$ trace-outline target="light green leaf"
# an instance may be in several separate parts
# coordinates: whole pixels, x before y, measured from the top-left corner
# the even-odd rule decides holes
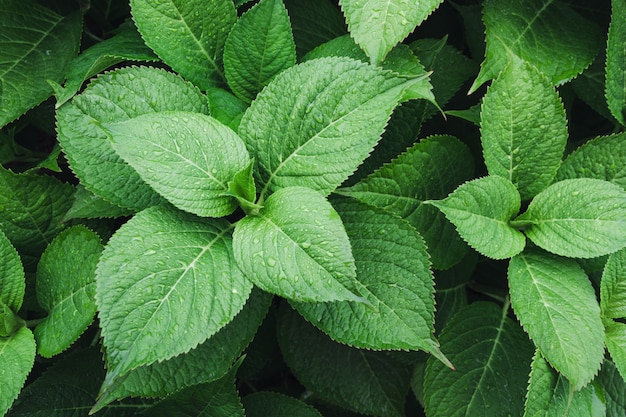
[[[210,115],[235,131],[237,131],[241,119],[244,113],[247,108],[247,104],[239,99],[229,92],[223,89],[215,87],[216,88],[211,88],[205,92],[209,102]]]
[[[69,63],[76,55],[79,49],[82,25],[82,15],[79,11],[63,16],[33,1],[13,0],[3,0],[0,6],[0,24],[3,34],[0,40],[0,127],[3,127],[52,95],[53,91],[45,80],[63,81]]]
[[[493,83],[483,98],[481,114],[481,137],[485,161],[490,175],[498,175],[506,178],[516,186],[523,200],[529,200],[549,185],[560,165],[568,136],[567,121],[564,108],[560,98],[549,80],[531,65],[518,59],[513,59]]]
[[[331,57],[308,61],[280,73],[257,97],[245,114],[239,128],[239,133],[256,159],[256,177],[262,197],[281,188],[292,186],[306,186],[328,195],[347,178],[369,154],[379,139],[393,109],[403,97],[407,89],[420,82],[421,78],[410,79],[398,77],[391,73],[355,60],[341,57]]]
[[[252,213],[257,214],[262,205],[255,203],[256,197],[256,188],[253,176],[253,172],[254,160],[252,159],[246,167],[234,175],[233,180],[229,181],[228,186],[228,191],[224,194],[234,197],[237,201],[242,209],[248,214]]]
[[[626,372],[626,324],[609,319],[604,319],[604,325],[606,333],[605,342],[607,349],[610,354],[615,366],[624,379]]]
[[[45,248],[62,228],[61,222],[72,203],[73,187],[50,176],[38,175],[30,173],[22,174],[17,174],[0,167],[0,228],[19,252],[25,264],[29,264],[37,260]]]
[[[24,269],[18,253],[1,229],[0,230],[0,304],[15,312],[20,310],[24,298],[26,285]]]
[[[35,329],[34,333],[37,341],[37,351],[41,356],[50,357],[62,352],[76,340],[92,322],[96,313],[95,294],[96,285],[95,278],[95,271],[103,246],[97,234],[83,226],[79,225],[67,229],[60,233],[47,248],[38,264],[36,278],[36,290],[38,302],[48,315]]]
[[[618,371],[614,364],[607,360],[605,360],[599,375],[599,380],[602,384],[604,388],[604,394],[606,401],[606,417],[618,417],[626,414],[626,383]]]
[[[18,316],[14,312],[9,306],[3,303],[0,303],[0,337],[6,337],[11,336],[17,332],[20,328],[24,327],[24,321]]]
[[[578,390],[591,381],[600,367],[604,352],[604,330],[600,316],[600,310],[592,285],[584,272],[575,261],[535,250],[528,250],[512,258],[509,265],[508,274],[511,302],[515,313],[520,322],[542,354],[552,365],[572,383],[574,390]]]
[[[105,248],[96,271],[96,300],[110,371],[106,381],[111,381],[136,367],[168,359],[194,348],[227,324],[242,308],[253,286],[240,272],[233,259],[230,232],[232,226],[223,220],[215,219],[205,220],[162,205],[141,211],[115,233]]]
[[[265,417],[269,416],[278,417],[291,417],[295,416],[302,417],[323,417],[316,409],[304,402],[292,397],[277,393],[268,391],[261,391],[245,396],[242,401],[246,412],[246,417]]]
[[[208,110],[206,99],[197,88],[171,73],[147,67],[131,67],[117,70],[99,76],[85,91],[57,110],[57,121],[58,139],[66,155],[71,168],[84,186],[91,192],[119,206],[138,211],[163,201],[159,195],[149,186],[143,182],[137,173],[116,154],[105,132],[100,126],[105,123],[122,122],[142,115],[168,111],[186,111],[207,114]]]
[[[375,65],[383,61],[388,52],[398,43],[404,39],[441,4],[444,0],[425,0],[415,3],[399,0],[341,0],[340,5],[345,15],[349,30],[356,42],[366,53],[370,58],[371,63]]]
[[[566,2],[558,0],[532,0],[521,2],[514,0],[490,0],[483,3],[483,19],[486,29],[486,52],[481,71],[470,90],[472,92],[485,82],[496,77],[506,66],[512,54],[528,62],[549,78],[554,86],[564,83],[575,77],[591,64],[602,44],[601,30],[591,21],[574,11]]]
[[[287,187],[279,190],[264,202],[264,207],[257,215],[245,217],[236,224],[233,239],[234,254],[238,265],[248,278],[263,290],[297,301],[320,301],[349,300],[363,302],[362,298],[355,294],[357,286],[354,260],[349,240],[339,215],[326,199],[317,192],[305,187]]]
[[[424,237],[429,252],[432,257],[433,267],[439,269],[446,269],[459,262],[467,251],[467,246],[459,236],[455,228],[437,208],[422,203],[426,200],[444,198],[458,185],[474,176],[473,158],[467,146],[452,136],[435,136],[422,140],[390,163],[384,166],[354,186],[337,190],[338,194],[356,198],[365,203],[385,209],[407,220]]]
[[[609,256],[602,275],[600,290],[600,304],[603,317],[610,318],[626,318],[626,249],[623,249]]]
[[[73,219],[85,218],[89,219],[98,218],[113,218],[133,215],[133,211],[119,207],[90,192],[83,185],[79,184],[76,188],[72,205],[63,218],[63,222]]]
[[[456,417],[467,416],[498,417],[510,415],[521,415],[523,408],[523,401],[533,349],[522,329],[507,316],[508,307],[502,308],[492,303],[480,302],[470,305],[456,314],[442,332],[440,338],[442,349],[456,367],[455,371],[447,368],[441,363],[433,358],[428,359],[424,382],[424,397],[426,414],[430,417]]]
[[[626,191],[621,187],[603,180],[581,178],[561,181],[550,186],[536,196],[530,204],[527,211],[516,220],[529,225],[525,233],[535,244],[550,252],[568,257],[592,258],[612,253],[626,246]]]
[[[162,112],[142,115],[126,121],[102,124],[104,128],[110,136],[113,148],[129,165],[133,167],[143,180],[174,205],[182,210],[206,217],[221,217],[232,213],[237,205],[236,199],[224,194],[228,189],[228,182],[249,164],[250,160],[244,143],[234,131],[209,116],[197,113],[185,112]]]
[[[559,169],[555,178],[555,182],[561,181],[565,179],[584,178],[593,178],[608,181],[618,185],[626,190],[626,133],[619,133],[617,134],[595,138],[587,142],[568,156]]]
[[[611,113],[622,125],[626,126],[626,0],[612,0],[612,5],[611,22],[608,33],[606,61],[606,98],[609,109]]]
[[[572,392],[571,384],[561,375],[555,372],[541,355],[541,353],[537,351],[533,359],[525,407],[524,417],[552,417],[556,416],[577,417],[606,417],[606,409],[602,389],[594,383],[588,385],[579,390]]]
[[[423,239],[408,223],[381,209],[372,208],[356,200],[344,198],[332,202],[342,219],[352,246],[360,292],[375,308],[353,302],[311,303],[291,303],[295,308],[310,322],[330,336],[333,340],[360,348],[380,350],[390,349],[423,350],[441,355],[434,337],[434,286],[429,257]]]
[[[4,415],[12,404],[22,388],[34,364],[36,345],[32,331],[26,327],[22,327],[18,332],[8,338],[0,337],[0,381],[2,381],[2,390],[0,390],[0,415]]]
[[[520,253],[525,247],[526,240],[523,234],[508,223],[520,210],[520,197],[515,186],[506,179],[498,176],[487,176],[463,184],[459,187],[445,199],[436,201],[430,200],[424,203],[435,205],[455,225],[461,237],[471,246],[484,255],[494,259],[505,259]]]
[[[266,86],[273,77],[296,63],[296,52],[289,17],[282,0],[262,0],[241,16],[228,35],[224,50],[224,65],[225,75],[229,85],[234,94],[245,102],[250,103],[262,88]]]
[[[284,360],[301,383],[322,399],[353,411],[384,417],[404,417],[404,404],[409,387],[411,373],[409,367],[392,359],[387,353],[356,349],[336,343],[305,321],[294,311],[286,307],[279,311],[277,322],[277,338]]]
[[[312,2],[297,0],[284,0],[291,22],[293,35],[296,45],[297,56],[301,57],[318,46],[330,40],[343,35],[347,33],[347,27],[343,16],[341,12],[336,6],[336,4],[328,0],[319,0]]]
[[[203,90],[226,83],[222,66],[222,55],[227,36],[237,19],[237,14],[233,2],[228,0],[130,0],[131,10],[134,20],[147,45],[154,50],[161,59],[179,74]]]

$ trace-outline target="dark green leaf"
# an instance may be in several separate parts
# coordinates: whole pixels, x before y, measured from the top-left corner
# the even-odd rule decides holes
[[[617,417],[626,415],[626,384],[623,378],[618,371],[614,364],[606,360],[605,360],[599,375],[599,380],[602,384],[604,388],[604,396],[606,400],[606,417]]]
[[[263,391],[254,393],[243,398],[243,403],[247,417],[265,417],[269,416],[278,417],[322,417],[322,415],[313,407],[297,399],[281,394],[268,391]]]
[[[0,228],[0,304],[15,312],[19,311],[22,305],[25,293],[25,278],[24,269],[18,253]]]
[[[609,318],[626,318],[626,248],[609,256],[602,275],[600,290],[601,295],[600,300],[601,311],[603,316]]]
[[[612,114],[621,124],[626,126],[626,2],[623,0],[612,0],[612,6],[611,23],[609,28],[608,35],[606,61],[606,96],[608,107]]]
[[[83,185],[78,185],[75,192],[72,205],[63,218],[63,222],[73,219],[85,218],[89,219],[98,218],[111,218],[129,216],[133,214],[131,210],[122,208],[109,202],[87,190]]]

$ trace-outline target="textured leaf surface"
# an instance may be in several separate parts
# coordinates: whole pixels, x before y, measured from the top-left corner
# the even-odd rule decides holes
[[[449,417],[472,416],[497,417],[509,415],[521,415],[523,408],[523,401],[533,349],[522,329],[512,320],[507,317],[506,311],[491,303],[477,302],[460,311],[449,323],[440,335],[441,348],[456,367],[456,371],[451,370],[432,358],[428,360],[424,382],[424,397],[426,414],[431,417]]]
[[[2,382],[2,389],[0,392],[0,414],[4,415],[20,392],[34,363],[36,347],[34,337],[32,331],[26,327],[22,327],[18,332],[8,338],[0,337],[0,379]]]
[[[307,186],[327,195],[344,181],[370,153],[380,137],[393,109],[402,98],[407,89],[422,79],[401,78],[377,68],[348,58],[332,57],[308,61],[282,72],[260,93],[245,114],[239,128],[239,133],[256,159],[257,179],[262,196],[287,186]]]
[[[601,371],[599,375],[599,379],[604,388],[604,393],[606,401],[606,405],[607,417],[612,417],[626,414],[626,383],[614,365],[610,362],[605,360]]]
[[[232,213],[237,206],[236,200],[231,196],[223,194],[228,190],[228,182],[249,164],[249,157],[244,143],[234,131],[209,116],[188,112],[162,112],[142,115],[126,121],[102,125],[112,139],[112,147],[127,163],[133,167],[143,180],[178,208],[205,217],[221,217]]]
[[[626,193],[623,188],[603,180],[582,178],[561,181],[550,186],[535,197],[524,214],[519,219],[533,223],[525,231],[526,235],[537,245],[544,249],[562,256],[586,258],[592,258],[612,253],[626,246]]]
[[[303,316],[335,340],[355,347],[371,349],[400,349],[433,351],[438,353],[438,346],[433,337],[434,307],[433,280],[428,253],[421,237],[408,223],[380,209],[375,209],[352,199],[343,198],[332,202],[342,219],[349,238],[357,269],[357,279],[360,284],[360,292],[375,308],[353,302],[313,303],[291,303]]]
[[[596,375],[602,361],[604,350],[604,330],[600,316],[600,310],[593,287],[583,270],[572,260],[533,250],[525,252],[514,257],[510,261],[508,273],[511,303],[518,319],[544,357],[562,374],[571,382],[575,390],[582,388]]]
[[[240,311],[249,295],[252,285],[240,272],[233,259],[230,234],[231,226],[223,220],[204,220],[167,207],[154,207],[141,212],[119,229],[106,246],[97,268],[97,285],[96,300],[111,373],[107,378],[111,380],[137,367],[170,358],[194,348],[227,324]]]
[[[424,200],[444,198],[460,184],[472,177],[474,172],[473,159],[468,148],[457,139],[451,136],[436,136],[422,140],[390,163],[385,165],[354,186],[337,190],[339,194],[356,198],[365,203],[385,209],[407,220],[424,238],[432,258],[433,268],[446,269],[458,262],[467,251],[467,246],[462,240],[454,227],[439,210],[431,206],[423,204]]]
[[[21,308],[25,293],[25,275],[21,260],[18,253],[0,228],[0,303],[16,313]]]
[[[618,185],[626,190],[626,134],[622,133],[603,137],[598,137],[587,142],[568,156],[559,169],[555,178],[555,182],[561,181],[565,179],[584,178],[593,178],[608,181]]]
[[[70,185],[62,182],[52,177],[32,174],[15,174],[0,167],[0,228],[6,235],[21,255],[24,262],[30,263],[36,260],[45,248],[62,228],[61,221],[71,205],[74,188]]]
[[[269,391],[263,391],[254,393],[244,397],[242,401],[246,412],[246,417],[265,417],[270,415],[274,417],[290,417],[294,416],[303,417],[322,417],[322,415],[313,407],[295,398]]]
[[[208,98],[209,103],[210,115],[237,132],[239,124],[244,113],[247,108],[247,104],[239,99],[229,92],[223,89],[215,87],[210,89],[205,92]]]
[[[131,0],[131,9],[133,18],[146,43],[168,65],[185,78],[204,90],[225,83],[222,65],[222,55],[227,36],[237,18],[236,10],[232,1],[213,0]]]
[[[84,218],[92,219],[95,218],[113,218],[133,215],[133,211],[115,205],[92,193],[83,186],[79,184],[76,188],[72,205],[66,213],[63,219],[64,222],[71,219]]]
[[[605,319],[604,323],[606,334],[605,343],[608,351],[616,367],[622,376],[626,375],[626,324],[608,319]]]
[[[471,246],[479,252],[491,258],[498,259],[504,259],[516,255],[524,249],[526,240],[523,234],[507,223],[520,211],[520,197],[514,185],[504,178],[496,176],[487,176],[463,184],[459,187],[445,199],[436,201],[430,200],[426,202],[435,206],[445,214],[448,219],[455,225],[461,237]]]
[[[155,191],[142,181],[138,174],[117,155],[105,133],[97,124],[121,122],[146,114],[168,111],[185,111],[208,114],[206,98],[192,85],[173,74],[164,71],[146,67],[133,67],[116,70],[100,76],[82,93],[57,110],[58,139],[73,171],[87,189],[113,203],[126,208],[138,210],[157,204],[162,200]]]
[[[347,234],[340,218],[335,210],[322,195],[310,189],[302,187],[289,187],[280,190],[270,196],[258,215],[245,217],[236,224],[233,240],[234,253],[237,263],[247,277],[263,290],[297,301],[363,300],[354,293],[357,288],[354,260]]]
[[[296,52],[289,17],[282,0],[262,0],[241,17],[233,27],[226,41],[224,52],[224,62],[225,76],[232,91],[241,99],[248,103],[254,99],[259,91],[277,74],[294,65],[296,61]]]
[[[347,33],[347,29],[344,16],[334,3],[328,0],[319,0],[315,2],[305,2],[298,0],[284,0],[290,19],[298,57],[303,56],[306,52],[310,51],[319,45],[330,40],[343,35]]]
[[[575,392],[570,392],[571,387],[567,379],[553,370],[538,351],[533,359],[525,408],[524,417],[551,417],[556,416],[579,417],[606,417],[606,409],[602,391],[595,388],[594,384],[590,384]]]
[[[509,54],[513,54],[528,62],[547,75],[554,85],[561,84],[575,77],[591,64],[602,44],[602,33],[595,24],[573,10],[566,2],[557,0],[534,0],[522,2],[514,0],[491,0],[485,2],[483,8],[483,19],[486,29],[486,54],[481,70],[471,89],[473,91],[485,82],[496,77],[509,61]]]
[[[384,352],[374,352],[352,348],[335,343],[324,334],[305,322],[297,313],[285,307],[279,314],[277,331],[278,341],[284,360],[302,384],[325,400],[351,410],[386,417],[399,417],[404,415],[404,404],[409,387],[410,371],[405,365],[395,361]]]
[[[61,232],[45,250],[38,265],[36,279],[36,291],[39,304],[49,315],[34,329],[38,353],[45,357],[50,357],[61,352],[70,346],[92,322],[96,313],[95,294],[96,285],[95,278],[95,271],[103,246],[97,234],[82,226],[75,226]]]
[[[612,114],[622,125],[626,125],[626,1],[622,0],[612,0],[612,6],[611,23],[609,29],[608,36],[606,62],[606,96],[608,107]]]
[[[0,5],[0,26],[3,32],[0,41],[0,127],[4,126],[52,95],[53,89],[46,83],[47,78],[62,83],[69,63],[77,53],[80,43],[82,25],[80,12],[75,12],[66,16],[62,16],[32,1],[4,0]]]
[[[516,186],[523,200],[528,200],[550,184],[560,164],[568,137],[567,122],[564,107],[550,80],[529,64],[515,58],[492,84],[483,99],[481,115],[481,128],[484,157],[490,175],[498,175],[506,178]]]
[[[600,303],[602,315],[609,318],[626,318],[626,249],[622,249],[609,257],[603,271],[600,288]]]
[[[370,58],[371,63],[375,65],[380,63],[394,46],[405,38],[441,4],[443,0],[425,0],[414,3],[400,0],[341,0],[340,5],[345,15],[349,30],[355,40],[367,54]]]

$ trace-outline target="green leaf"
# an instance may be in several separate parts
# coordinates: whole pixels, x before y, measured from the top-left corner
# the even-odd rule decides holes
[[[115,233],[104,250],[96,271],[96,300],[110,372],[106,380],[112,380],[139,366],[167,359],[188,351],[204,341],[233,319],[243,306],[253,286],[240,272],[233,259],[230,232],[232,226],[225,221],[217,219],[206,220],[166,207],[157,206],[140,212]]]
[[[564,108],[560,98],[549,80],[541,73],[529,64],[514,58],[493,83],[484,96],[481,113],[481,128],[484,159],[490,175],[498,175],[506,178],[516,186],[523,200],[529,200],[549,185],[560,165],[568,136],[567,121]]]
[[[345,15],[349,30],[356,42],[366,53],[370,58],[371,63],[375,65],[383,61],[388,52],[398,43],[404,39],[441,4],[443,0],[429,0],[421,1],[416,4],[399,0],[384,1],[380,0],[341,0],[340,5]]]
[[[354,302],[308,303],[291,303],[295,308],[309,321],[335,340],[355,347],[378,350],[391,349],[423,350],[441,355],[434,337],[434,290],[429,258],[423,239],[408,223],[383,210],[371,207],[352,199],[343,198],[332,202],[342,219],[352,247],[360,293],[374,308]]]
[[[131,396],[136,397],[163,397],[187,387],[216,380],[226,374],[235,360],[252,340],[256,333],[270,306],[273,297],[254,287],[242,311],[235,316],[233,320],[222,328],[215,334],[192,350],[186,353],[167,360],[136,368],[117,381],[102,386],[100,395],[93,411],[99,410],[114,400]]]
[[[601,388],[592,383],[573,393],[570,383],[565,378],[554,371],[540,353],[537,351],[533,359],[525,407],[524,417],[551,417],[556,416],[579,417],[606,417],[606,407],[604,403],[604,396]]]
[[[321,301],[348,300],[364,302],[362,298],[355,294],[357,286],[354,260],[349,240],[339,215],[326,199],[316,191],[302,187],[287,187],[279,190],[264,202],[264,208],[259,211],[258,215],[245,217],[236,224],[233,239],[234,254],[238,265],[247,277],[263,290],[297,301]]]
[[[343,16],[341,12],[334,3],[328,0],[319,0],[312,2],[297,0],[284,0],[291,21],[292,31],[296,46],[297,56],[302,57],[305,53],[330,40],[347,33],[347,27]]]
[[[25,294],[25,286],[26,286],[24,269],[18,253],[1,229],[0,230],[0,304],[15,312],[20,311]]]
[[[337,344],[305,321],[295,312],[288,308],[283,308],[278,316],[277,333],[278,341],[284,360],[301,383],[307,388],[326,401],[357,412],[384,417],[399,417],[404,415],[404,405],[410,382],[410,369],[405,365],[394,360],[384,352],[375,352],[357,349]]]
[[[37,343],[38,353],[45,357],[50,357],[62,352],[72,344],[92,322],[96,313],[95,294],[96,285],[95,278],[95,271],[103,246],[97,234],[83,226],[79,225],[64,230],[56,237],[43,254],[37,268],[36,283],[37,298],[41,307],[48,312],[48,316],[36,327],[34,332]]]
[[[80,11],[63,16],[32,1],[12,0],[4,0],[0,6],[0,25],[3,29],[3,35],[0,41],[0,128],[19,117],[28,110],[42,102],[52,95],[53,90],[45,80],[63,81],[69,63],[76,55],[79,49],[82,25],[82,17]]]
[[[454,315],[468,304],[468,295],[467,286],[471,281],[472,275],[476,268],[478,260],[478,254],[473,251],[467,253],[460,262],[449,269],[435,272],[435,303],[436,307],[435,318],[435,328],[437,335],[441,331]]]
[[[286,8],[281,0],[262,0],[241,16],[228,35],[224,49],[224,65],[225,75],[229,85],[234,94],[245,102],[250,103],[262,89],[279,73],[296,64],[296,52],[289,18]]]
[[[600,290],[600,304],[603,317],[610,318],[626,318],[626,248],[609,256],[602,275]]]
[[[245,114],[239,128],[239,133],[256,159],[256,177],[262,196],[288,186],[304,186],[315,189],[325,195],[330,193],[348,177],[369,154],[379,139],[393,109],[403,97],[407,89],[420,82],[421,78],[407,79],[351,59],[340,57],[332,57],[308,61],[280,73],[257,97]]]
[[[515,313],[520,322],[542,354],[552,365],[572,383],[574,390],[578,390],[587,384],[596,374],[601,364],[604,352],[604,330],[600,316],[600,310],[592,285],[584,272],[575,261],[535,250],[528,250],[512,258],[509,265],[508,274],[511,302]]]
[[[17,316],[9,306],[3,303],[0,303],[0,337],[6,337],[14,335],[20,328],[24,327],[24,321],[18,316]]]
[[[131,9],[133,18],[147,45],[167,64],[179,74],[204,90],[224,84],[225,80],[222,65],[222,55],[227,36],[237,19],[236,8],[231,0],[131,0]]]
[[[142,115],[126,121],[102,124],[112,140],[112,147],[129,165],[133,167],[143,180],[174,205],[182,210],[205,217],[221,217],[230,214],[235,210],[237,203],[233,197],[224,194],[228,189],[228,182],[249,164],[249,157],[244,143],[234,131],[209,116],[197,113],[185,112],[162,112]]]
[[[626,190],[626,132],[617,134],[595,138],[587,142],[568,156],[559,169],[555,178],[555,182],[561,181],[565,179],[584,178],[593,178],[608,181],[618,185]]]
[[[262,205],[255,203],[256,197],[256,188],[253,176],[254,159],[251,159],[247,167],[244,168],[233,176],[233,180],[228,182],[228,191],[223,194],[235,197],[241,208],[248,214],[258,214],[258,210],[262,208]]]
[[[119,207],[90,192],[84,186],[79,184],[76,188],[72,205],[66,213],[63,219],[63,222],[73,219],[88,218],[86,219],[103,218],[113,218],[133,215],[133,211]]]
[[[600,115],[615,124],[619,123],[615,120],[608,107],[605,94],[606,86],[605,80],[606,74],[605,68],[606,60],[606,52],[600,51],[594,62],[577,77],[570,82],[576,95]]]
[[[535,244],[550,252],[566,257],[592,258],[612,253],[626,246],[626,192],[621,187],[603,180],[583,178],[560,181],[550,186],[536,196],[530,204],[527,211],[517,219],[530,224],[525,233]]]
[[[620,374],[615,366],[609,361],[605,360],[599,375],[599,380],[602,384],[604,388],[604,394],[606,401],[606,417],[615,417],[626,414],[626,384],[623,378]]]
[[[384,166],[354,186],[337,190],[338,194],[356,198],[365,203],[385,209],[407,220],[424,238],[432,258],[433,268],[446,269],[459,262],[467,251],[467,246],[459,236],[455,228],[437,208],[423,204],[424,200],[443,198],[457,186],[473,177],[474,169],[472,156],[467,146],[452,136],[434,136],[422,140],[390,163]]]
[[[264,417],[268,416],[279,417],[323,417],[316,409],[302,401],[292,397],[277,393],[268,391],[261,391],[245,396],[242,401],[246,412],[246,417]]]
[[[611,22],[608,33],[606,61],[606,98],[609,109],[611,113],[622,125],[626,126],[626,1],[622,0],[611,0],[612,7]]]
[[[488,257],[495,259],[505,259],[520,253],[525,247],[526,240],[523,234],[508,223],[520,210],[520,197],[515,186],[506,179],[498,176],[487,176],[463,184],[459,187],[445,199],[436,201],[430,200],[424,203],[435,205],[455,225],[461,237],[471,246],[479,252]]]
[[[138,211],[163,201],[158,194],[142,181],[138,174],[116,154],[105,132],[100,126],[106,123],[122,122],[142,115],[168,111],[186,111],[207,114],[208,110],[206,99],[197,88],[171,73],[147,67],[131,67],[117,70],[101,75],[81,94],[75,97],[68,103],[58,109],[57,114],[58,139],[68,160],[70,167],[86,188],[95,194],[119,206]]]
[[[514,55],[528,62],[549,78],[553,85],[563,84],[575,77],[591,64],[602,44],[601,30],[591,21],[577,13],[566,2],[557,0],[532,0],[521,2],[514,0],[490,0],[483,3],[483,19],[486,29],[486,52],[481,71],[470,90],[472,92],[485,82],[496,77],[509,61],[510,55]]]
[[[604,319],[604,325],[606,333],[605,342],[607,349],[610,354],[615,366],[624,379],[626,372],[626,324],[609,319]]]
[[[62,182],[53,177],[33,174],[17,174],[0,167],[0,228],[19,252],[25,265],[36,261],[45,248],[62,228],[61,221],[71,205],[74,188],[70,185]]]
[[[223,89],[215,87],[210,89],[205,92],[209,102],[210,115],[235,131],[237,131],[241,119],[244,113],[247,108],[247,104],[236,97],[234,95]]]
[[[33,334],[30,329],[23,327],[9,338],[0,337],[0,379],[2,382],[2,389],[0,392],[0,415],[4,415],[20,392],[34,363],[36,346]]]
[[[145,44],[134,26],[129,23],[121,26],[118,32],[113,37],[97,43],[84,51],[70,63],[66,76],[66,81],[63,87],[54,81],[49,81],[54,89],[57,100],[56,107],[58,108],[72,98],[80,89],[84,81],[110,67],[124,61],[157,61],[158,59],[151,50]]]
[[[511,415],[521,415],[523,408],[523,401],[533,349],[522,329],[514,321],[507,317],[508,307],[502,308],[492,303],[478,302],[465,308],[455,315],[439,336],[442,349],[456,367],[456,371],[451,370],[432,358],[428,359],[424,382],[424,397],[426,414],[431,417],[473,416],[496,417]]]

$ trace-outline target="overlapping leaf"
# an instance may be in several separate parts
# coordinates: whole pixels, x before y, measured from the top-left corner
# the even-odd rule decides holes
[[[0,415],[4,415],[20,392],[34,363],[36,346],[32,331],[25,327],[23,327],[10,337],[0,337],[0,379],[3,383],[0,392]]]
[[[606,333],[605,343],[608,351],[617,369],[623,378],[626,374],[626,324],[609,319],[604,319],[604,325]]]
[[[91,219],[94,218],[112,218],[132,215],[133,211],[115,205],[92,193],[83,186],[79,184],[76,188],[72,205],[66,213],[63,219],[64,222],[72,219],[85,218]]]
[[[313,407],[298,399],[274,392],[266,391],[261,391],[249,395],[243,398],[243,403],[247,417],[264,417],[270,415],[277,417],[290,417],[294,416],[303,417],[322,417],[322,415]]]
[[[613,254],[609,257],[604,269],[602,276],[600,288],[600,304],[603,316],[609,318],[626,318],[626,248]]]
[[[608,107],[611,113],[622,125],[626,125],[626,2],[623,0],[612,0],[612,5],[611,22],[608,33],[606,61],[606,96]]]
[[[25,293],[25,276],[23,267],[18,253],[0,228],[0,304],[15,312],[21,308]]]
[[[606,401],[606,406],[607,416],[618,416],[626,413],[626,383],[614,365],[609,361],[605,359],[599,376],[599,380],[602,384]]]
[[[329,0],[319,0],[314,3],[297,0],[285,0],[284,2],[289,14],[298,57],[302,57],[306,53],[312,50],[323,43],[347,33],[347,29],[344,16],[334,3]]]

